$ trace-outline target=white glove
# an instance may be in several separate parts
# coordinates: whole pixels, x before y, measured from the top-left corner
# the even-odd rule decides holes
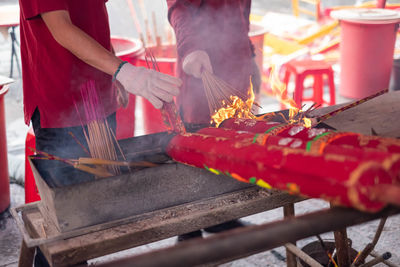
[[[168,102],[173,101],[173,97],[179,95],[179,88],[182,84],[182,81],[178,78],[142,67],[136,67],[129,63],[125,63],[118,73],[116,78],[124,87],[129,93],[141,96],[150,101],[155,108],[160,109],[163,105],[163,101]]]
[[[213,73],[213,71],[208,54],[204,51],[200,50],[195,50],[197,51],[192,52],[186,56],[182,64],[182,68],[185,73],[189,75],[191,75],[197,78],[201,78],[202,73],[205,69],[206,70],[211,73]]]

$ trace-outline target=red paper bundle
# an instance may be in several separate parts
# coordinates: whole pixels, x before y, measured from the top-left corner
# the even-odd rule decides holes
[[[332,145],[331,143],[313,142],[314,148],[309,146],[311,143],[298,138],[276,136],[269,134],[262,134],[218,128],[205,128],[198,131],[198,133],[207,135],[216,136],[240,140],[243,143],[256,143],[265,146],[280,146],[289,148],[302,149],[311,153],[324,154],[334,154],[357,160],[374,161],[381,164],[383,168],[389,172],[393,179],[393,183],[400,183],[400,154],[389,153],[382,151],[372,149],[368,150],[358,148],[350,146],[346,146]]]
[[[323,150],[326,144],[345,146],[364,149],[365,150],[378,150],[393,153],[400,153],[400,140],[375,136],[368,136],[356,133],[346,132],[338,132],[325,129],[307,128],[302,125],[283,124],[275,122],[258,121],[251,119],[229,119],[223,122],[220,127],[240,131],[246,131],[256,133],[266,133],[271,135],[275,135],[283,137],[291,137],[300,139],[308,142],[306,147],[310,151],[318,151]]]
[[[393,179],[389,173],[383,168],[381,164],[372,160],[359,160],[358,158],[334,154],[321,154],[308,152],[303,149],[284,147],[271,144],[267,146],[254,141],[249,134],[245,133],[233,137],[234,133],[219,129],[222,132],[214,136],[197,133],[193,134],[177,135],[172,139],[167,147],[167,152],[174,160],[201,168],[205,168],[217,174],[225,174],[242,181],[253,183],[268,188],[275,188],[310,197],[322,198],[337,204],[355,207],[359,209],[373,211],[381,209],[385,204],[371,199],[368,192],[371,187],[380,184],[392,184]]]

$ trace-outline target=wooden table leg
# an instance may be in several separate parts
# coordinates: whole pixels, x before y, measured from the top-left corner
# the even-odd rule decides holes
[[[296,255],[292,253],[289,249],[286,248],[287,267],[296,267],[297,265]],[[294,202],[283,206],[284,213],[284,217],[287,218],[295,216]],[[293,245],[296,246],[296,244],[294,241]]]
[[[350,266],[349,247],[348,239],[347,236],[347,232],[346,228],[336,231],[334,231],[335,243],[336,248],[337,262],[338,266]]]
[[[19,259],[18,266],[21,267],[32,267],[35,253],[35,247],[31,248],[27,247],[27,246],[24,240],[22,240],[22,244],[21,245]]]
[[[345,228],[335,231],[334,230],[335,245],[336,249],[337,261],[338,266],[350,266],[349,246],[346,227]],[[336,206],[331,203],[330,202],[330,207],[334,207]]]

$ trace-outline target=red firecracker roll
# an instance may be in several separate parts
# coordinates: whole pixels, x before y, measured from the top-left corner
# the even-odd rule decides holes
[[[383,184],[392,184],[393,179],[380,163],[370,160],[361,160],[357,158],[333,154],[321,154],[308,152],[303,149],[283,147],[278,145],[270,145],[266,146],[252,141],[249,134],[243,133],[242,138],[237,136],[232,139],[232,134],[221,129],[221,134],[217,136],[205,135],[200,133],[192,134],[178,135],[173,138],[167,147],[167,153],[176,161],[201,168],[205,168],[217,174],[225,174],[237,179],[269,188],[273,187],[282,190],[311,197],[323,198],[336,204],[355,207],[362,210],[376,211],[382,208],[385,204],[370,198],[368,192],[374,185]]]

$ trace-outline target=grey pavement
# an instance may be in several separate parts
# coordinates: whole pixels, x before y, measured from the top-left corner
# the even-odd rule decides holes
[[[21,185],[24,181],[24,145],[26,134],[28,128],[23,121],[22,96],[22,85],[18,73],[14,70],[14,78],[16,82],[10,86],[9,92],[6,96],[6,127],[7,131],[9,166],[11,182],[11,206],[15,207],[24,204],[24,189]],[[14,222],[7,214],[3,214],[3,219],[0,218],[0,267],[7,266],[17,266],[18,256],[21,236]],[[138,34],[135,28],[125,0],[109,0],[108,5],[112,35],[137,38]],[[393,255],[391,261],[400,265],[400,253],[398,249],[400,245],[400,216],[393,216],[388,220],[376,249],[380,253],[390,251]],[[283,246],[275,249],[222,265],[223,266],[285,266],[284,258],[285,254]],[[359,250],[372,240],[374,234],[379,221],[374,221],[369,223],[348,228],[348,235],[353,241],[353,247]],[[164,240],[89,261],[93,263],[108,261],[130,255],[139,254],[151,250],[174,245],[176,238],[171,238]],[[253,14],[263,15],[267,11],[291,13],[290,0],[253,0],[252,9]],[[166,6],[164,0],[145,0],[147,11],[150,17],[153,10],[156,14],[158,23],[158,32],[165,32],[166,18]],[[10,40],[5,40],[0,34],[0,75],[8,76],[10,67]],[[266,223],[282,218],[282,207],[274,210],[247,217],[243,220],[256,224]],[[296,204],[296,213],[301,214],[328,207],[327,203],[321,200],[313,199]],[[260,101],[264,112],[279,110],[279,104],[276,100],[263,96]],[[323,7],[348,4],[353,4],[358,1],[344,0],[322,0]],[[143,133],[141,109],[139,104],[136,114],[137,127],[136,134],[139,135]],[[18,0],[0,0],[0,7],[11,4],[17,4]],[[297,242],[300,247],[316,239],[312,237]],[[325,239],[333,239],[332,232],[321,235]],[[342,102],[347,100],[338,96],[338,102]],[[138,0],[133,0],[134,5],[138,8]],[[399,0],[389,2],[398,3]]]

